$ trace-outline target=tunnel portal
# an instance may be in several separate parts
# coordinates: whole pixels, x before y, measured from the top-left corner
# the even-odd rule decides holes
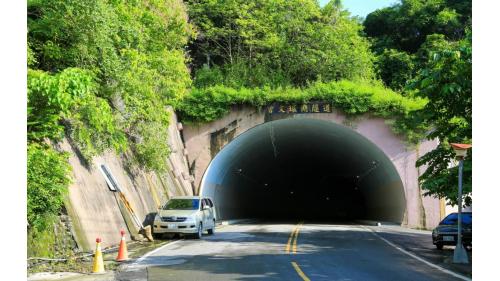
[[[390,221],[400,223],[403,218],[405,206],[404,188],[398,173],[390,159],[373,143],[350,128],[330,122],[321,120],[301,118],[272,121],[257,126],[242,134],[226,145],[214,158],[207,169],[201,182],[201,194],[213,198],[219,219],[255,218],[269,220],[344,220],[367,219]]]

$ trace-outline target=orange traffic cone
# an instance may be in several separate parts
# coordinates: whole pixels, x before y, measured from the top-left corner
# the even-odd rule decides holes
[[[128,253],[125,238],[125,231],[123,230],[121,230],[121,239],[119,247],[118,255],[116,259],[116,261],[123,261],[128,260]]]
[[[101,246],[100,244],[102,240],[99,238],[97,238],[96,241],[96,249],[94,257],[93,266],[93,273],[105,273],[104,267],[103,258],[101,250]]]

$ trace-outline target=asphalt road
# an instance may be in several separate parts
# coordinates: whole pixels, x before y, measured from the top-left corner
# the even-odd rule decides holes
[[[127,265],[115,275],[116,280],[146,280],[150,281],[163,280],[299,280],[360,280],[365,281],[382,280],[465,280],[442,268],[433,266],[422,260],[394,244],[388,243],[385,231],[374,233],[369,227],[353,225],[306,224],[246,224],[225,226],[217,229],[216,234],[211,236],[205,235],[202,240],[186,239],[169,244]]]

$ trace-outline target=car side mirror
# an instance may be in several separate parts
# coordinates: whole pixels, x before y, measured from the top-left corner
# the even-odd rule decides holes
[[[206,205],[203,207],[203,210],[206,210],[210,208],[210,206]]]

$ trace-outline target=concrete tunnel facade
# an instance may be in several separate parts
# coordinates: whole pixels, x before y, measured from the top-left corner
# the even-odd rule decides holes
[[[416,167],[415,162],[422,155],[435,148],[438,142],[426,139],[415,145],[406,144],[403,136],[395,135],[386,119],[368,114],[353,117],[335,109],[328,113],[286,114],[271,114],[266,108],[238,105],[232,107],[230,112],[220,119],[206,123],[187,123],[183,125],[182,135],[185,146],[184,154],[188,162],[193,182],[194,193],[212,197],[216,202],[220,219],[229,219],[255,217],[266,219],[301,219],[316,220],[365,219],[396,222],[408,227],[431,228],[438,224],[444,213],[444,203],[436,198],[423,196],[423,191],[419,188],[418,178],[424,171],[426,167]]]
[[[303,219],[312,220],[337,220],[374,219],[402,223],[406,204],[403,184],[392,162],[375,144],[356,132],[344,126],[322,120],[308,119],[284,119],[265,123],[257,126],[238,136],[224,147],[211,162],[201,182],[200,193],[214,199],[220,219],[251,218],[289,220]]]

